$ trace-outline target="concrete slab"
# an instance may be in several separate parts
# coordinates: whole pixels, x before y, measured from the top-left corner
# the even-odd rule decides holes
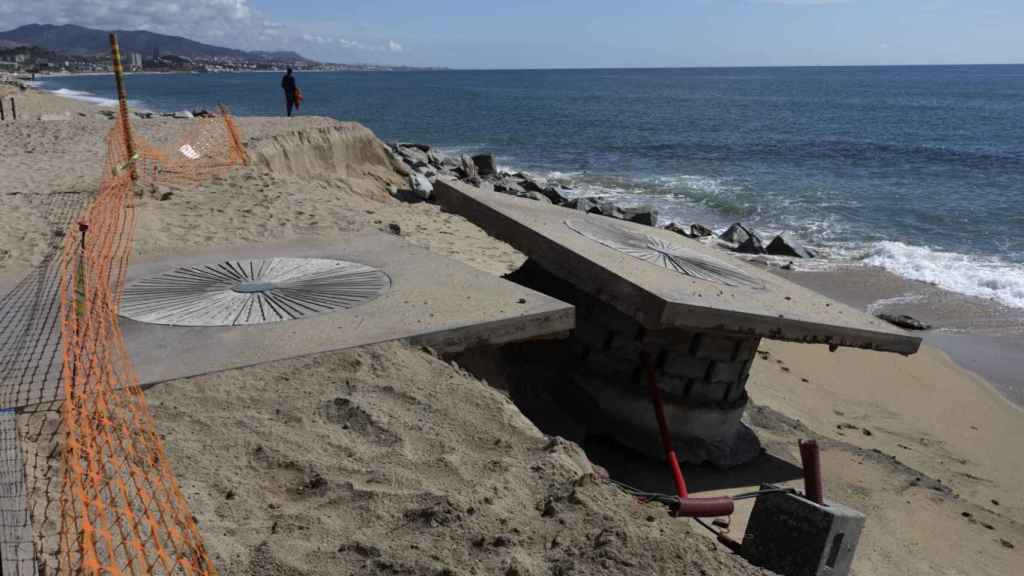
[[[334,245],[314,240],[209,251],[132,263],[128,273],[128,285],[185,266],[199,266],[233,260],[288,257],[333,259],[364,264],[386,273],[392,285],[373,301],[345,310],[292,320],[258,325],[204,327],[168,326],[121,318],[121,329],[142,385],[278,360],[394,340],[429,346],[443,353],[453,353],[480,345],[492,345],[567,334],[575,325],[573,306],[412,245],[394,236],[373,232],[353,235]],[[10,382],[19,388],[4,395],[5,380],[0,377],[0,395],[12,408],[60,398],[59,369],[39,380]]]
[[[755,266],[668,231],[612,219],[482,190],[457,182],[438,181],[434,191],[438,200],[447,210],[464,216],[494,236],[520,250],[555,275],[637,320],[647,329],[681,328],[713,332],[729,332],[773,339],[845,346],[911,354],[919,349],[920,339],[849,307],[777,277]],[[648,238],[655,254],[630,253],[636,238]],[[595,239],[603,233],[598,228],[611,229],[612,238]],[[667,254],[672,261],[659,265],[655,260]]]

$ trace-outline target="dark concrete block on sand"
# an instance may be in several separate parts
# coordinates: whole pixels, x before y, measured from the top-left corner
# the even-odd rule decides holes
[[[748,523],[740,554],[753,564],[766,568],[785,576],[843,576],[848,575],[866,517],[857,511],[836,503],[826,501],[826,505],[820,505],[793,493],[769,493],[758,497]],[[778,487],[766,484],[765,490]]]

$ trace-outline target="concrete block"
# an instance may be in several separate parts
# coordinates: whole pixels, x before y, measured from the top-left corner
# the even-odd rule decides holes
[[[729,385],[698,380],[693,382],[686,400],[687,405],[697,407],[709,407],[721,404],[727,393]]]
[[[688,390],[692,387],[693,379],[685,378],[678,378],[663,374],[658,379],[659,386],[663,392],[663,397],[666,403],[686,403]]]
[[[683,351],[677,351],[673,350],[668,353],[666,360],[663,366],[663,372],[669,375],[691,379],[703,380],[707,374],[712,361],[702,358],[696,358],[689,356]]]
[[[575,338],[584,344],[593,351],[601,351],[609,339],[609,332],[608,328],[600,324],[581,320],[577,315],[577,321],[574,332]]]
[[[709,334],[701,334],[700,340],[696,356],[717,361],[732,361],[737,353],[738,339]]]
[[[642,329],[641,324],[629,316],[607,305],[602,305],[594,308],[589,319],[590,321],[604,325],[609,329],[619,332],[633,338],[640,334]]]
[[[748,523],[740,554],[751,563],[786,576],[843,576],[848,575],[866,517],[858,511],[827,500],[825,505],[819,505],[798,495],[789,493],[770,493],[758,497]],[[778,488],[772,485],[763,485],[765,489]]]
[[[748,358],[752,360],[759,347],[761,339],[760,337],[756,337],[752,338],[748,338],[743,340],[737,352],[737,358]]]
[[[711,372],[711,382],[718,384],[731,384],[737,382],[745,381],[745,372],[746,362],[715,362]]]

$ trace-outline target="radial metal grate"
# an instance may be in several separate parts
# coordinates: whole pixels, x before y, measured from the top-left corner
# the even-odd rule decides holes
[[[303,258],[271,258],[265,259],[229,261],[210,265],[184,267],[142,280],[125,288],[120,311],[121,316],[142,322],[181,326],[229,326],[259,324],[296,319],[351,308],[375,299],[390,287],[390,278],[380,270],[361,264],[338,260]]]
[[[764,284],[756,279],[727,264],[711,259],[681,245],[652,236],[631,231],[613,221],[598,216],[591,219],[572,219],[564,221],[568,227],[581,235],[610,248],[661,267],[695,278],[734,287],[764,288]]]

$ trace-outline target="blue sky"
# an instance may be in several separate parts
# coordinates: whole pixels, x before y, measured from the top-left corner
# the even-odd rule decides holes
[[[106,28],[144,28],[240,48],[291,49],[324,61],[450,66],[460,68],[513,68],[986,63],[1024,62],[1024,0],[520,0],[513,2],[355,0],[0,0],[0,29],[31,22],[73,23]]]

